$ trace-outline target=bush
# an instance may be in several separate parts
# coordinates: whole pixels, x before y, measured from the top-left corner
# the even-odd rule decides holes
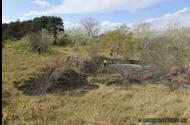
[[[71,39],[68,33],[64,32],[60,32],[58,35],[58,40],[57,44],[60,45],[67,45],[71,43]]]
[[[9,40],[2,40],[2,48],[4,48],[6,44],[7,43],[11,43],[13,41]]]
[[[162,34],[163,33],[158,34],[154,34],[150,35],[151,36],[146,35],[142,38],[138,39],[137,44],[136,42],[137,49],[140,54],[139,55],[140,60],[142,61],[144,65],[146,64],[151,66],[151,71],[152,75],[156,78],[158,78],[167,74],[172,68],[173,67],[177,67],[181,69],[185,67],[188,72],[188,63],[190,60],[188,53],[190,52],[189,47],[189,42],[188,42],[190,39],[187,34],[190,32],[181,28],[178,29],[167,30]]]
[[[89,42],[91,38],[83,31],[82,30],[78,28],[79,29],[75,29],[69,32],[69,36],[73,46],[78,47],[82,45],[87,45]]]
[[[110,50],[110,56],[115,57],[113,58],[118,57],[122,57],[124,59],[128,59],[132,57],[133,55],[133,43],[134,45],[133,38],[133,33],[129,31],[128,27],[126,25],[122,25],[118,27],[116,27],[118,28],[113,31],[109,32],[102,35],[100,40],[101,44],[103,50],[108,49],[106,50]]]
[[[108,73],[108,69],[107,68],[109,67],[104,67],[102,66],[97,69],[96,74],[101,74]]]
[[[89,50],[89,55],[92,59],[100,56],[100,45],[99,44],[94,42],[94,44],[93,42]]]
[[[40,47],[41,51],[41,52],[45,52],[47,50],[48,46],[52,41],[53,43],[53,39],[52,34],[51,36],[47,30],[42,30],[39,32],[34,32],[27,35],[24,39],[25,43],[29,48],[31,50],[36,52],[36,50],[37,52]]]

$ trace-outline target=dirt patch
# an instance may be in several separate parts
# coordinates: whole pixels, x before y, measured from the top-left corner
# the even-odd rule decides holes
[[[87,92],[87,90],[90,90],[98,87],[92,87],[96,85],[94,85],[88,84],[86,76],[85,76],[74,70],[64,70],[63,68],[49,69],[49,67],[46,69],[42,69],[46,71],[44,71],[41,73],[35,76],[30,78],[27,80],[22,81],[14,85],[19,90],[23,92],[23,94],[30,95],[39,95],[48,93],[48,94],[52,93],[65,92],[69,92],[71,93],[75,92],[75,91],[84,93],[84,91]],[[91,89],[86,89],[86,88],[90,88]]]

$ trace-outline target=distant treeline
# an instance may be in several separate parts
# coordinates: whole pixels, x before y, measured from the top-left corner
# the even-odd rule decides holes
[[[41,16],[43,17],[33,18],[35,19],[20,22],[19,20],[15,22],[11,22],[7,24],[2,24],[2,40],[11,39],[19,39],[28,34],[32,32],[36,32],[42,30],[40,29],[45,29],[47,30],[54,35],[55,39],[57,34],[60,31],[64,31],[63,21],[60,17],[48,16]]]

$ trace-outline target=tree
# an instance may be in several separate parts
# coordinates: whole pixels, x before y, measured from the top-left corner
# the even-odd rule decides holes
[[[93,59],[99,56],[100,54],[100,50],[101,52],[100,47],[100,45],[99,44],[94,42],[91,46],[89,50],[89,56]]]
[[[60,17],[48,16],[41,16],[43,17],[39,17],[32,19],[34,20],[29,20],[20,22],[19,20],[15,22],[12,22],[8,24],[2,24],[2,36],[3,40],[8,39],[19,39],[28,34],[33,32],[37,32],[43,30],[41,29],[45,29],[52,33],[54,37],[54,43],[56,43],[57,39],[57,35],[60,31],[64,31],[64,28],[62,19]]]
[[[58,33],[61,31],[64,31],[63,22],[61,18],[60,17],[56,17],[51,19],[49,24],[48,27],[48,31],[49,31],[53,34],[54,40],[53,44],[57,44]]]
[[[11,22],[8,24],[3,24],[2,27],[2,36],[3,40],[10,38],[10,39],[19,38],[20,38],[21,35],[20,32],[21,34],[20,25],[21,24],[19,20],[15,21],[17,22]]]
[[[134,30],[134,39],[136,44],[135,45],[135,49],[141,57],[142,55],[143,57],[143,53],[148,45],[150,44],[150,42],[153,38],[155,34],[156,33],[150,30],[151,24],[146,22],[141,22],[143,23],[139,23],[135,25]]]
[[[74,47],[78,48],[79,46],[88,44],[90,41],[90,37],[86,34],[88,33],[84,32],[85,31],[80,28],[77,28],[72,30],[69,32],[70,39],[72,43],[73,46],[74,44]]]
[[[132,32],[130,32],[128,27],[124,24],[120,26],[119,26],[113,31],[106,33],[102,36],[100,41],[101,41],[103,49],[110,49],[110,56],[117,57],[121,57],[127,60],[128,59],[132,56],[133,52],[133,45],[134,43],[132,37],[133,39],[133,35]]]
[[[96,19],[89,17],[90,18],[86,18],[82,20],[81,19],[81,24],[85,30],[88,34],[88,36],[92,37],[97,35],[98,33],[99,27],[98,29],[99,23]]]
[[[71,40],[70,35],[66,32],[59,32],[57,40],[58,40],[57,44],[60,45],[66,45],[71,44],[72,41]]]

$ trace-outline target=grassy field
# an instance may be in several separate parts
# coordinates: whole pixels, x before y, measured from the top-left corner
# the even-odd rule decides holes
[[[84,94],[75,95],[67,94],[49,94],[42,96],[26,96],[19,91],[13,86],[13,82],[28,78],[32,75],[38,72],[38,68],[44,64],[50,62],[56,58],[65,57],[70,54],[77,55],[84,58],[88,56],[88,47],[79,48],[77,51],[70,47],[62,47],[54,46],[46,53],[40,56],[36,53],[29,52],[24,49],[21,43],[17,42],[13,43],[6,43],[2,51],[3,57],[2,65],[3,69],[2,75],[3,79],[3,92],[6,93],[3,99],[7,104],[3,107],[3,123],[10,125],[121,125],[140,125],[144,123],[138,122],[138,118],[147,118],[170,117],[178,117],[189,118],[187,123],[180,123],[188,125],[190,124],[190,91],[184,91],[172,90],[169,86],[161,84],[157,84],[146,83],[142,85],[128,85],[126,82],[126,86],[110,85],[106,85],[106,83],[99,82],[95,83],[100,87],[96,89],[91,90]],[[170,123],[163,123],[163,125],[170,125]],[[171,123],[171,125],[177,124],[179,123]]]

